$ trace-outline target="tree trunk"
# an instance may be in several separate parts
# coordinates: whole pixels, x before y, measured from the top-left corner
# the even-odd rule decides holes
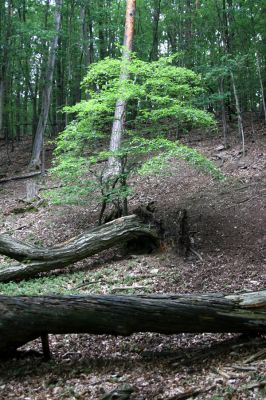
[[[220,93],[221,103],[222,120],[223,130],[223,137],[224,147],[227,148],[228,148],[228,127],[226,118],[226,114],[224,100],[224,86],[223,77],[220,84],[219,95]]]
[[[266,333],[266,290],[258,292],[253,292],[230,295],[216,294],[190,295],[160,295],[122,296],[108,295],[76,296],[46,296],[34,297],[20,296],[14,297],[0,296],[0,356],[7,356],[19,347],[36,338],[48,334],[82,333],[119,335],[126,336],[136,332],[154,332],[166,334],[211,332]]]
[[[261,72],[260,61],[258,51],[255,51],[256,63],[257,68],[258,72],[259,79],[261,91],[262,104],[263,108],[264,118],[265,124],[266,122],[266,110],[265,93],[262,79]]]
[[[148,225],[144,225],[135,215],[120,218],[104,225],[97,227],[52,248],[42,248],[16,240],[4,234],[0,236],[0,253],[16,260],[21,263],[10,266],[2,266],[0,269],[0,282],[6,282],[14,280],[20,280],[35,276],[39,273],[62,268],[97,253],[116,245],[136,239],[142,238],[143,243],[147,244],[147,240],[156,245],[158,240],[156,233]]]
[[[129,75],[126,64],[126,62],[130,60],[130,53],[133,47],[133,43],[134,25],[136,9],[136,0],[127,0],[126,15],[125,28],[122,59],[122,67],[120,75],[120,82],[127,80]],[[117,100],[110,142],[110,151],[116,151],[120,148],[122,137],[124,131],[125,125],[125,121],[126,101],[122,98]],[[107,178],[118,175],[120,172],[121,167],[121,163],[116,157],[112,156],[113,157],[109,157],[108,164],[108,169],[104,177]]]
[[[3,124],[4,106],[4,80],[0,78],[0,139],[4,139]]]
[[[161,12],[161,0],[155,0],[154,4],[153,21],[153,40],[152,47],[150,53],[149,59],[150,61],[159,59],[158,58],[159,36],[158,27],[159,29],[159,23]]]
[[[33,169],[40,169],[41,163],[41,154],[43,143],[44,138],[44,134],[47,122],[50,103],[51,94],[53,81],[53,76],[58,38],[60,28],[61,18],[61,0],[56,0],[55,21],[55,35],[51,43],[50,51],[49,53],[47,69],[46,78],[43,90],[42,97],[41,111],[39,119],[36,133],[34,139],[31,158],[29,166]]]
[[[8,0],[4,4],[3,18],[6,18],[6,29],[4,35],[1,31],[1,47],[0,68],[0,138],[7,138],[8,132],[4,132],[4,120],[7,120],[9,117],[9,115],[5,116],[4,112],[5,106],[5,101],[7,97],[6,93],[7,91],[7,79],[10,62],[11,36],[12,38],[12,12],[13,14],[12,5],[12,1]]]
[[[242,141],[242,155],[244,158],[245,154],[245,138],[243,124],[241,112],[239,99],[236,87],[234,76],[233,72],[231,72],[231,77],[233,89],[233,93],[234,93],[236,109],[237,113],[238,125],[239,134]]]

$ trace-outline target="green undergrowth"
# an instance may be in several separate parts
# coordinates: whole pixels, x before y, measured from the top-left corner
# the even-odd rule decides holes
[[[129,262],[127,271],[120,268],[116,270],[112,267],[101,268],[101,270],[86,272],[79,272],[62,274],[51,276],[45,276],[29,280],[18,282],[0,283],[0,294],[10,296],[26,295],[30,296],[43,295],[65,295],[100,294],[127,294],[150,293],[153,291],[153,281],[154,275],[145,273],[140,275],[129,272],[132,267]]]

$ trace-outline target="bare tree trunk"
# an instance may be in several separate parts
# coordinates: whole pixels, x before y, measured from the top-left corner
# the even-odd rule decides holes
[[[3,116],[4,98],[4,80],[2,79],[0,79],[0,139],[4,139],[3,124]]]
[[[26,343],[46,334],[84,333],[97,334],[106,334],[128,336],[136,332],[155,332],[165,334],[212,332],[261,333],[266,333],[266,290],[258,292],[253,292],[229,295],[217,294],[189,295],[163,295],[119,296],[112,295],[76,296],[44,296],[34,297],[20,296],[14,297],[0,296],[0,356],[4,357],[12,355],[18,348]]]
[[[42,99],[41,110],[40,114],[36,133],[34,139],[31,158],[29,166],[33,169],[40,169],[41,165],[41,154],[42,148],[44,141],[44,134],[47,122],[51,96],[54,69],[56,53],[56,49],[58,44],[58,39],[60,27],[61,19],[61,10],[62,0],[56,0],[55,19],[55,35],[51,43],[48,59],[46,78],[42,94]]]
[[[260,83],[261,91],[262,103],[264,115],[265,124],[266,122],[266,108],[265,97],[265,93],[262,78],[261,74],[260,61],[258,51],[255,52],[256,62],[258,73]]]
[[[221,105],[222,117],[223,133],[223,137],[224,147],[227,148],[228,146],[228,127],[226,117],[225,107],[224,100],[223,95],[224,97],[224,86],[223,79],[222,79],[220,87]]]
[[[134,215],[120,218],[104,225],[99,226],[71,239],[65,243],[56,246],[52,248],[42,248],[31,245],[12,238],[6,234],[0,235],[0,253],[20,262],[21,263],[9,266],[1,266],[0,271],[0,282],[6,282],[14,280],[20,280],[35,276],[39,273],[59,269],[116,245],[141,238],[143,244],[148,242],[155,247],[158,243],[158,239],[157,235],[150,226],[144,224]]]
[[[83,51],[83,57],[84,61],[83,62],[86,69],[86,71],[88,67],[92,62],[93,53],[92,40],[92,30],[90,12],[90,3],[91,2],[87,1],[87,4],[82,6],[80,13],[82,24],[82,37],[83,41],[82,45]],[[88,91],[86,91],[85,94],[87,101],[90,97]]]
[[[161,0],[155,0],[154,5],[153,25],[153,41],[151,50],[149,58],[151,62],[151,60],[157,60],[158,58],[158,39],[159,41],[158,32],[159,23],[161,11]]]
[[[243,158],[245,155],[245,137],[244,133],[243,124],[240,106],[238,95],[235,83],[234,75],[232,71],[231,72],[231,77],[234,95],[238,121],[238,128],[240,137],[242,141],[242,152]]]
[[[130,60],[130,53],[133,47],[133,42],[134,26],[136,7],[136,0],[127,0],[126,15],[125,28],[122,59],[122,64],[120,76],[120,82],[127,80],[129,75],[126,63]],[[122,137],[125,127],[125,121],[126,101],[122,98],[117,100],[110,142],[110,151],[115,151],[119,149],[121,144]],[[119,174],[121,167],[121,162],[117,157],[111,156],[108,161],[108,169],[105,175],[105,179]]]
[[[5,33],[4,37],[1,37],[1,50],[0,77],[0,138],[8,139],[8,131],[4,132],[4,106],[5,102],[6,96],[5,97],[7,86],[7,79],[9,63],[9,53],[11,45],[12,27],[13,5],[11,0],[4,3],[7,8],[6,13],[7,11],[7,24]],[[5,119],[8,120],[9,114]]]

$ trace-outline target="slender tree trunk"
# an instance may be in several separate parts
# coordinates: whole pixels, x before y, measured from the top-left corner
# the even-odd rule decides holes
[[[16,136],[16,140],[19,141],[20,141],[21,137],[21,133],[20,118],[21,101],[20,94],[20,86],[19,84],[17,88],[16,99],[16,132],[15,130]]]
[[[265,93],[262,78],[261,74],[260,61],[258,51],[255,52],[256,62],[258,73],[261,90],[262,103],[264,115],[264,120],[266,124],[266,110]]]
[[[33,88],[31,92],[32,106],[32,136],[33,138],[36,131],[38,122],[38,116],[37,118],[38,112],[38,100],[37,102],[38,95],[37,97],[39,86],[39,70],[40,69],[36,68],[34,88],[34,91]]]
[[[234,75],[232,71],[231,73],[231,77],[233,89],[235,100],[236,109],[237,113],[238,125],[239,134],[242,141],[242,155],[244,158],[245,154],[245,137],[244,133],[243,124],[240,106],[239,99],[235,83]]]
[[[86,72],[88,67],[92,62],[92,49],[91,42],[92,38],[91,36],[92,32],[91,28],[90,7],[90,2],[88,2],[88,4],[82,6],[81,10],[82,30],[82,39],[83,57],[85,70]],[[85,94],[87,101],[89,98],[89,94],[86,90]]]
[[[106,334],[128,336],[136,332],[153,332],[167,334],[211,332],[260,333],[266,333],[266,291],[228,295],[220,294],[186,295],[156,295],[124,296],[106,295],[96,296],[44,296],[34,297],[20,296],[14,297],[0,296],[0,356],[5,357],[11,356],[21,346],[41,336],[43,338],[48,334],[85,333],[96,334]]]
[[[225,148],[229,147],[228,146],[228,124],[227,124],[225,108],[224,100],[223,95],[224,97],[224,87],[223,78],[220,85],[221,107],[222,115],[223,135],[223,140]]]
[[[155,0],[154,8],[153,23],[153,41],[151,50],[149,58],[151,62],[151,60],[157,60],[158,58],[159,35],[158,30],[160,17],[161,11],[161,0]]]
[[[107,45],[105,34],[106,16],[106,5],[104,0],[98,0],[97,4],[98,6],[98,16],[97,20],[98,26],[98,48],[99,56],[100,60],[104,59],[107,55]]]
[[[7,98],[6,94],[7,86],[7,78],[8,70],[10,62],[9,62],[11,43],[12,29],[12,25],[13,7],[12,0],[9,0],[3,4],[5,4],[6,10],[3,11],[3,16],[6,12],[6,29],[5,34],[2,35],[1,41],[4,41],[1,44],[1,55],[0,62],[1,60],[0,71],[0,137],[7,139],[8,137],[8,131],[7,126],[4,132],[4,120],[8,122],[10,111],[7,116],[4,116],[5,101]]]
[[[54,67],[55,63],[56,51],[57,46],[60,27],[61,17],[61,10],[62,0],[56,0],[55,21],[55,35],[52,41],[48,58],[48,63],[47,67],[46,80],[43,88],[41,110],[36,133],[34,139],[31,158],[29,166],[33,169],[40,169],[41,165],[41,153],[44,140],[44,134],[47,122],[52,88]]]
[[[4,106],[4,80],[2,79],[0,79],[0,139],[4,139],[5,135],[4,136],[3,124]]]
[[[89,66],[90,62],[90,50],[88,40],[89,36],[88,34],[87,15],[87,7],[84,5],[83,5],[80,12],[80,15],[82,23],[82,46],[84,65],[86,69]]]
[[[125,28],[122,59],[122,64],[120,76],[120,82],[127,80],[129,75],[126,63],[130,60],[130,53],[133,47],[133,43],[134,25],[136,9],[136,0],[127,0],[126,13]],[[110,142],[110,151],[115,151],[119,149],[121,145],[122,136],[125,128],[125,123],[126,101],[122,98],[117,100]],[[121,168],[121,164],[120,160],[116,157],[111,156],[108,161],[108,169],[105,177],[108,178],[119,174]]]

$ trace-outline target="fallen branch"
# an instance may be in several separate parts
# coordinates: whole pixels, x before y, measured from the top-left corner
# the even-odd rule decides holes
[[[243,362],[245,364],[247,364],[261,358],[266,355],[266,348],[262,349],[258,352],[245,359]]]
[[[6,183],[11,181],[18,180],[28,179],[36,176],[41,175],[41,172],[31,172],[26,174],[14,176],[0,179],[0,184]]]
[[[179,393],[167,399],[170,400],[183,400],[197,396],[200,394],[205,393],[212,390],[216,388],[216,385],[214,385],[204,388],[191,388],[185,392]]]
[[[212,332],[233,332],[237,333],[266,332],[266,290],[258,292],[253,292],[231,295],[215,294],[193,295],[152,295],[130,296],[106,295],[74,296],[18,296],[14,297],[0,296],[0,356],[7,356],[15,352],[17,348],[41,336],[44,342],[46,334],[86,333],[93,334],[106,334],[128,336],[136,332],[155,332],[165,334]]]
[[[244,389],[251,390],[255,388],[262,388],[260,387],[264,388],[266,385],[266,380],[262,380],[264,381],[260,381],[253,383],[249,384],[245,386],[244,385]]]
[[[139,243],[147,246],[147,243],[154,246],[158,245],[158,239],[155,231],[149,226],[142,223],[135,215],[120,218],[104,225],[99,226],[81,234],[60,245],[50,248],[42,248],[22,242],[5,234],[0,235],[0,253],[18,261],[20,263],[0,268],[0,282],[5,282],[30,278],[41,272],[47,272],[52,270],[59,269],[119,244],[139,239]]]

